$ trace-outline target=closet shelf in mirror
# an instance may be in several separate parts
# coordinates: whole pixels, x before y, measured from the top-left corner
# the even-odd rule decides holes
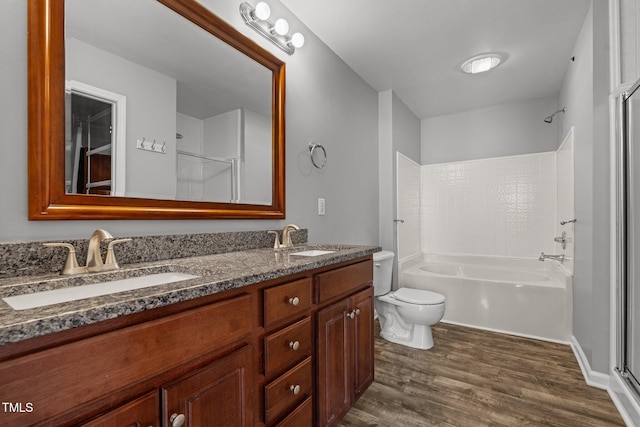
[[[104,180],[102,181],[87,183],[86,186],[88,188],[95,188],[105,186],[110,186],[111,184],[111,180]]]
[[[107,144],[100,147],[87,151],[86,155],[89,156],[94,154],[98,154],[102,152],[108,151],[108,153],[103,153],[106,155],[111,155],[110,150],[111,152],[111,144]]]
[[[207,161],[211,161],[222,162],[232,164],[238,159],[234,158],[226,158],[207,156],[199,154],[189,152],[181,150],[177,150],[177,154],[180,155],[192,157],[203,160]]]

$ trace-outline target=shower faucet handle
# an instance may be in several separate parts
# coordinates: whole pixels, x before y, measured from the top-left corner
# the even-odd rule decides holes
[[[566,249],[567,238],[566,237],[567,234],[566,231],[563,231],[560,237],[554,237],[554,242],[559,243],[562,245],[562,249]]]

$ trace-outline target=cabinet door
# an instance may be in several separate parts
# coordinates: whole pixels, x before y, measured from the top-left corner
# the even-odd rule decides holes
[[[318,338],[318,354],[317,358],[318,374],[318,414],[320,426],[327,426],[336,424],[348,410],[350,402],[350,382],[349,355],[350,349],[347,312],[349,311],[349,299],[347,298],[317,312]]]
[[[135,427],[160,426],[159,413],[159,394],[158,389],[122,406],[112,410],[105,414],[96,418],[89,422],[82,424],[83,427]]]
[[[163,419],[164,425],[172,426],[171,419],[182,416],[186,418],[183,426],[200,427],[211,427],[216,426],[231,427],[252,426],[253,422],[252,379],[252,353],[250,347],[245,347],[228,356],[216,361],[197,371],[181,378],[162,388],[163,400]]]
[[[351,310],[355,315],[352,320],[351,328],[352,336],[350,340],[353,345],[352,358],[351,363],[353,375],[352,400],[351,405],[364,392],[373,381],[374,371],[374,364],[373,329],[374,325],[373,318],[373,288],[371,287],[351,297],[350,302]]]

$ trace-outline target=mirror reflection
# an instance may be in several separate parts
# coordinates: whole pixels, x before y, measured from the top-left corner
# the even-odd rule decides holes
[[[272,205],[272,148],[272,71],[236,50],[154,0],[67,0],[65,4],[65,78],[66,82],[65,135],[65,190],[67,194],[84,194],[159,199],[242,203]]]

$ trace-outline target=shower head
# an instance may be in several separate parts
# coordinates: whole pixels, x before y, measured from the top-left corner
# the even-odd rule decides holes
[[[544,122],[547,123],[552,123],[553,119],[557,114],[562,112],[563,113],[565,112],[565,108],[563,107],[562,109],[558,110],[551,115],[544,118]]]

